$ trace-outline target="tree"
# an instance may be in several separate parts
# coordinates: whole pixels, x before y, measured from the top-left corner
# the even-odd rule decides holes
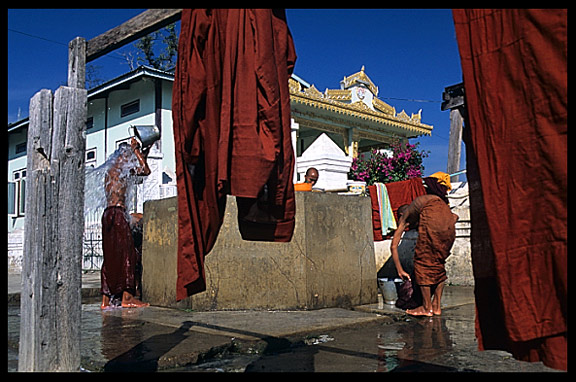
[[[154,32],[139,39],[134,45],[138,50],[136,54],[136,61],[138,65],[147,65],[154,68],[167,71],[174,67],[177,55],[178,41],[175,24],[173,23],[159,31]],[[160,40],[163,45],[163,48],[157,56],[158,45],[157,44]],[[130,56],[129,52],[126,57]]]
[[[135,69],[140,65],[146,65],[161,70],[168,71],[175,67],[177,55],[178,41],[178,36],[175,22],[160,30],[139,39],[136,43],[132,44],[132,48],[123,52],[116,52],[123,57],[111,56],[114,58],[124,60],[129,67],[131,71]],[[88,89],[102,84],[104,81],[99,75],[100,66],[92,65],[87,65],[86,70],[86,85]],[[158,50],[160,52],[157,56]]]
[[[101,66],[92,64],[88,64],[87,63],[85,72],[86,76],[86,88],[89,89],[93,88],[102,84],[104,81],[99,75],[98,71],[101,69]]]

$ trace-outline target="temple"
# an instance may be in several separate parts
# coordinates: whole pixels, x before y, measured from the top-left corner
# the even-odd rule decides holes
[[[342,173],[347,174],[351,161],[361,153],[366,152],[373,148],[386,149],[395,139],[406,143],[408,139],[431,134],[433,127],[421,122],[421,109],[418,113],[409,115],[403,110],[397,113],[395,108],[378,98],[378,88],[367,75],[363,66],[360,71],[344,78],[340,83],[340,89],[326,89],[323,93],[294,74],[289,82],[291,103],[293,141],[297,158],[297,181],[302,179],[303,175],[308,167],[317,167],[320,173],[319,187],[328,189],[342,187]],[[341,155],[336,154],[334,147],[340,147]],[[333,143],[327,142],[326,138],[330,139]],[[339,179],[335,183],[334,176]],[[320,138],[321,142],[314,144]],[[315,151],[311,154],[308,150]]]

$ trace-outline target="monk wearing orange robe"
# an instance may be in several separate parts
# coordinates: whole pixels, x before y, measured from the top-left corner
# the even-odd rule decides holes
[[[398,213],[400,217],[397,229],[394,234],[391,245],[391,253],[399,276],[405,280],[411,280],[410,275],[403,269],[399,259],[398,250],[398,245],[403,232],[408,225],[412,228],[418,227],[418,237],[414,254],[414,270],[415,282],[422,290],[423,305],[414,309],[409,309],[405,312],[411,315],[420,316],[441,315],[441,299],[445,281],[447,278],[444,264],[449,254],[455,239],[455,226],[458,216],[452,213],[448,205],[439,197],[435,195],[424,195],[418,197],[409,205],[399,206]]]
[[[305,175],[304,177],[305,181],[302,183],[297,183],[294,185],[295,191],[312,191],[312,187],[316,184],[319,177],[318,171],[316,168],[312,167],[307,170]]]

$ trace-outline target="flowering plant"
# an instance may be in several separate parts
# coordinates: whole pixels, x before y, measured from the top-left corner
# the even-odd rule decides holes
[[[367,186],[378,182],[383,183],[387,183],[400,181],[422,176],[424,168],[422,164],[423,158],[427,157],[430,152],[417,150],[419,143],[413,144],[407,143],[403,144],[396,140],[391,146],[392,156],[390,157],[376,149],[372,149],[367,159],[365,153],[358,158],[354,158],[349,172],[348,177],[353,180],[366,182]]]

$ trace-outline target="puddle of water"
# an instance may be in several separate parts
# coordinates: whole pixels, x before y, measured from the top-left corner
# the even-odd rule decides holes
[[[246,372],[492,372],[507,372],[514,371],[531,372],[554,371],[541,364],[535,364],[514,360],[508,353],[500,351],[478,351],[474,331],[474,308],[473,303],[459,307],[445,310],[440,317],[413,318],[406,316],[397,322],[391,324],[375,323],[353,328],[345,328],[316,335],[317,341],[305,341],[277,351],[272,354],[261,355],[256,359],[244,359]],[[219,371],[228,371],[226,363],[210,364]],[[234,371],[241,371],[242,367],[236,363]]]

